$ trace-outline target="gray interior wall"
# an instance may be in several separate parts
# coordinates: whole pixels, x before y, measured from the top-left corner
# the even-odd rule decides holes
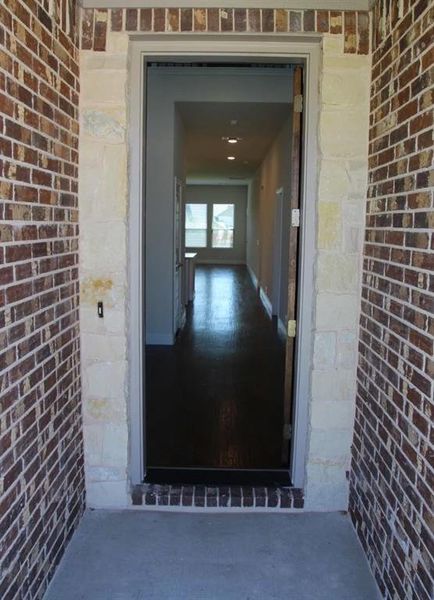
[[[286,71],[242,69],[168,68],[161,69],[149,67],[147,82],[147,132],[146,155],[146,261],[146,343],[170,343],[173,338],[173,212],[175,125],[175,102],[286,102],[292,97],[291,78]]]
[[[260,270],[260,238],[261,240],[259,225],[259,178],[256,174],[249,184],[248,191],[247,217],[246,230],[246,263],[251,272],[259,282],[261,277]]]
[[[230,264],[245,264],[246,260],[246,221],[247,199],[247,186],[211,185],[186,185],[185,203],[206,203],[208,206],[208,222],[210,223],[212,219],[212,203],[234,203],[234,221],[235,223],[233,248],[210,248],[212,247],[192,249],[193,251],[198,253],[197,262],[207,263]]]
[[[185,181],[185,169],[184,152],[185,130],[182,118],[176,106],[175,105],[174,116],[174,136],[173,163],[174,175],[183,181]]]
[[[274,245],[276,238],[276,192],[279,188],[283,188],[283,201],[284,205],[282,227],[284,234],[282,238],[282,249],[288,249],[288,235],[290,219],[290,150],[291,116],[285,123],[274,141],[250,185],[247,215],[247,265],[272,304],[274,297],[275,276],[273,265],[275,257]],[[280,302],[282,308],[280,316],[285,321],[288,279],[288,252],[283,254],[282,272]]]

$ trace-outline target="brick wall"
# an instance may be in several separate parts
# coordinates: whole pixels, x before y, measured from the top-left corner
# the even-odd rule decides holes
[[[160,8],[120,9],[87,9],[83,11],[81,45],[82,50],[106,51],[107,33],[114,32],[141,33],[246,33],[311,33],[344,35],[344,52],[350,54],[369,54],[369,14],[365,11],[294,10],[265,8],[246,9],[196,8]]]
[[[1,477],[0,482],[1,598],[40,598],[82,512],[84,500],[80,397],[78,315],[78,241],[77,178],[78,144],[78,62],[76,38],[76,9],[74,0],[3,0],[0,6],[0,129],[1,135],[0,192],[0,410]]]
[[[362,290],[357,401],[351,482],[350,509],[354,523],[382,591],[387,598],[414,598],[427,600],[434,597],[434,531],[433,410],[434,260],[433,161],[434,5],[432,0],[381,0],[376,3],[374,14],[373,54],[369,151],[370,157]]]

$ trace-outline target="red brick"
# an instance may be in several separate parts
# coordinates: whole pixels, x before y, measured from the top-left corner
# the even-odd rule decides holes
[[[342,11],[330,11],[330,33],[337,34],[341,34],[343,30],[342,21],[343,23],[343,18]]]
[[[303,13],[303,30],[306,32],[311,32],[315,31],[315,25],[316,27],[315,18],[315,11],[313,10],[305,10]]]
[[[208,30],[210,32],[218,32],[220,29],[220,24],[219,9],[217,8],[209,8],[207,12],[207,16]],[[240,19],[240,15],[238,18]]]
[[[229,32],[233,31],[233,10],[231,9],[221,9],[220,12],[220,23],[221,31],[224,31]]]
[[[246,31],[247,27],[247,10],[245,9],[235,9],[234,11],[234,15],[235,31],[237,32],[241,32]],[[209,27],[208,25],[208,29],[210,29]]]
[[[138,25],[138,10],[136,9],[126,9],[126,13],[125,26],[126,31],[137,31]]]
[[[291,32],[295,32],[302,31],[302,13],[297,11],[292,11],[291,9],[290,14],[290,23],[289,27]]]
[[[166,23],[165,10],[164,8],[156,8],[154,9],[153,10],[153,31],[158,32],[164,32],[165,30]]]
[[[193,24],[194,31],[205,31],[207,26],[207,22],[206,21],[207,17],[206,10],[204,9],[194,9],[193,12],[194,22],[194,26]]]
[[[192,31],[193,29],[193,24],[192,9],[188,8],[184,9],[181,9],[181,31]]]
[[[357,19],[358,51],[359,54],[369,54],[369,34],[370,36],[369,27],[369,13],[360,11],[357,14]]]
[[[0,169],[0,343],[1,382],[0,399],[4,424],[13,428],[2,437],[1,444],[13,430],[13,453],[4,454],[5,485],[0,511],[9,524],[12,535],[2,539],[2,571],[9,562],[9,570],[0,587],[0,597],[42,596],[51,577],[55,563],[61,556],[84,508],[84,484],[82,451],[78,331],[78,314],[70,311],[78,302],[77,241],[78,229],[68,229],[69,222],[74,216],[71,208],[62,209],[62,190],[66,188],[71,197],[68,203],[77,205],[77,155],[79,67],[75,16],[79,14],[72,10],[67,20],[68,1],[6,0],[8,11],[0,6],[0,46],[10,54],[0,53],[0,122],[2,154],[7,160]],[[86,11],[82,13],[82,49],[103,51],[105,47],[105,11]],[[43,340],[42,328],[51,331],[49,360],[53,361],[50,374],[37,366],[37,357],[41,356],[49,340]],[[53,535],[54,511],[52,497],[55,488],[56,521],[61,524]],[[47,506],[46,520],[41,522],[40,505]],[[54,252],[70,257],[62,264]],[[23,523],[22,513],[25,509],[29,518]],[[56,379],[56,374],[66,373],[62,381]],[[68,464],[61,461],[67,454],[70,458]],[[59,12],[49,14],[56,7]]]
[[[94,36],[94,40],[93,47],[94,51],[105,51],[106,47],[107,27],[107,10],[97,10],[95,17]]]
[[[167,20],[170,31],[175,31],[173,32],[179,31],[180,22],[179,21],[179,9],[168,9],[167,14]]]
[[[123,10],[121,9],[113,9],[111,10],[110,19],[111,31],[113,31],[117,32],[122,31],[123,21]]]
[[[276,31],[279,32],[287,32],[289,23],[288,20],[288,11],[285,9],[276,9]]]
[[[248,12],[248,20],[249,30],[253,32],[259,32],[261,29],[261,14],[259,9],[249,9]]]
[[[347,53],[356,53],[357,49],[356,21],[356,12],[352,11],[344,11],[344,51]]]
[[[317,21],[316,26],[316,31],[324,33],[328,33],[330,28],[329,21],[329,11],[323,10],[318,10],[316,13],[316,17]]]
[[[397,3],[386,0],[377,0],[374,9],[374,25],[373,84],[371,98],[369,177],[369,194],[363,280],[355,431],[350,488],[350,514],[384,597],[412,596],[427,599],[433,594],[433,572],[412,563],[411,557],[420,553],[422,528],[426,533],[426,512],[420,517],[421,507],[432,505],[433,489],[426,449],[434,440],[434,430],[427,417],[433,413],[433,373],[434,323],[430,316],[434,310],[434,252],[432,189],[433,181],[432,94],[429,90],[433,76],[429,70],[432,64],[424,35],[431,25],[426,2],[403,2],[404,14],[400,16]],[[397,122],[387,134],[377,139],[377,123],[388,116]],[[382,165],[387,163],[387,175]]]
[[[84,9],[82,17],[82,24],[81,45],[82,49],[87,50],[92,49],[93,43],[94,14],[94,11],[91,9]]]
[[[143,31],[151,31],[152,29],[152,9],[140,9],[140,30]]]
[[[272,32],[274,32],[274,10],[272,9],[262,9],[262,31],[267,33]]]

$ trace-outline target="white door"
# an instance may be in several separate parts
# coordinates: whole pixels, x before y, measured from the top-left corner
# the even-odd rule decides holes
[[[174,329],[174,335],[183,327],[185,319],[185,308],[183,300],[184,255],[183,217],[182,196],[182,182],[179,178],[175,177],[174,194],[175,194],[174,211],[174,283],[173,287],[174,293],[173,303]]]

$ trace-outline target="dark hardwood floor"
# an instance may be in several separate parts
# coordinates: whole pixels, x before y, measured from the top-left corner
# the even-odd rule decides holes
[[[281,469],[283,417],[283,398],[285,343],[265,311],[244,266],[197,266],[195,301],[188,307],[186,327],[179,333],[175,346],[146,346],[146,460],[148,467],[215,469]]]

